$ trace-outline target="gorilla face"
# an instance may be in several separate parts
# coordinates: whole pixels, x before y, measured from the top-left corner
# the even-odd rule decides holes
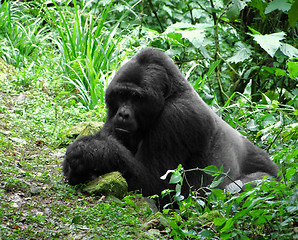
[[[165,69],[155,64],[141,65],[137,63],[133,64],[129,63],[120,68],[115,77],[109,86],[106,92],[106,100],[108,111],[108,118],[112,123],[117,139],[122,140],[123,144],[127,146],[125,143],[135,141],[134,145],[138,144],[146,132],[154,123],[160,114],[164,106],[166,92],[167,75]]]
[[[117,111],[112,121],[116,132],[121,132],[130,134],[131,133],[136,133],[138,129],[138,123],[136,119],[135,112],[136,112],[134,106],[136,105],[131,102],[133,101],[128,101],[124,102],[120,100]]]

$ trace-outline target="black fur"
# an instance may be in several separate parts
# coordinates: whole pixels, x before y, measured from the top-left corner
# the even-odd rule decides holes
[[[68,147],[63,163],[63,171],[70,184],[74,185],[91,179],[105,173],[116,170],[120,171],[126,179],[130,190],[141,190],[145,196],[159,194],[164,189],[169,187],[167,182],[159,179],[167,170],[177,168],[178,164],[183,164],[184,169],[203,168],[209,165],[224,166],[224,171],[230,170],[231,179],[247,182],[267,175],[276,177],[278,169],[265,152],[254,145],[220,118],[205,104],[192,87],[185,79],[177,67],[165,53],[153,48],[148,48],[141,51],[127,63],[121,67],[112,81],[106,91],[106,101],[108,109],[107,121],[101,131],[94,135],[81,138]],[[202,172],[196,171],[187,174],[187,179],[191,186],[197,188],[201,187]],[[212,181],[211,177],[204,175],[204,187]],[[225,179],[219,187],[223,188],[229,184],[230,180]]]

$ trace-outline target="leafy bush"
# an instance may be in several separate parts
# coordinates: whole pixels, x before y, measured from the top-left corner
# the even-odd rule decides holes
[[[187,182],[184,174],[186,171],[180,166],[172,172],[170,183],[176,184],[174,200],[179,205],[179,210],[174,213],[165,208],[163,212],[169,216],[172,229],[171,235],[176,239],[186,239],[190,238],[197,239],[212,239],[216,238],[225,239],[237,238],[244,239],[277,239],[292,239],[295,235],[295,223],[298,219],[297,214],[298,208],[296,203],[298,199],[297,195],[298,191],[297,184],[297,164],[287,170],[282,181],[274,180],[267,180],[257,181],[256,186],[246,185],[246,190],[236,195],[231,195],[215,188],[218,184],[218,178],[208,187],[205,189],[206,197],[202,197],[199,191],[193,192],[185,199],[181,194],[181,187],[184,181]],[[210,166],[202,170],[206,173],[215,176],[226,175],[220,170],[215,171],[216,166]],[[177,213],[184,218],[183,224],[177,224]],[[170,190],[165,190],[163,194],[168,194]]]
[[[42,18],[32,18],[29,12],[29,6],[24,3],[17,3],[9,1],[4,1],[0,6],[0,32],[5,34],[2,34],[2,47],[1,56],[9,63],[17,67],[22,67],[26,65],[31,63],[31,61],[36,61],[45,50],[46,52],[47,41],[44,41],[51,37],[48,26],[42,26]],[[4,35],[6,39],[3,39]]]
[[[100,15],[96,16],[91,13],[87,3],[79,5],[73,0],[74,8],[74,21],[70,17],[72,14],[59,7],[55,4],[59,14],[60,20],[55,21],[56,17],[49,8],[48,13],[54,22],[58,22],[55,25],[60,34],[55,38],[57,46],[62,54],[63,60],[62,64],[66,74],[65,78],[74,87],[81,99],[83,104],[91,110],[99,103],[103,104],[104,90],[107,84],[108,77],[111,75],[110,66],[114,60],[113,56],[116,50],[116,46],[118,41],[116,35],[118,26],[122,18],[119,19],[117,23],[108,30],[105,26],[106,19],[109,13],[112,2],[104,8]]]

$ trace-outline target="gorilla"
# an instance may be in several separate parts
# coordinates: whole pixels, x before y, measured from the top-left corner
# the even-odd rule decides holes
[[[212,111],[206,103],[201,99],[170,58],[162,51],[152,48],[147,48],[142,50],[120,68],[106,90],[107,119],[101,130],[96,134],[79,138],[68,147],[63,162],[63,172],[70,185],[74,185],[91,180],[105,173],[113,171],[120,171],[127,182],[130,190],[140,190],[144,196],[160,194],[163,189],[170,188],[168,182],[159,178],[170,169],[176,169],[180,163],[184,169],[203,168],[209,165],[222,166],[225,172],[229,171],[230,178],[243,184],[267,176],[277,177],[278,168],[263,150],[254,145],[238,132],[231,127]],[[213,178],[200,171],[191,171],[186,173],[187,181],[194,190],[211,183]],[[231,180],[226,177],[218,187],[223,189],[232,184]],[[184,188],[182,193],[186,195],[189,189]]]

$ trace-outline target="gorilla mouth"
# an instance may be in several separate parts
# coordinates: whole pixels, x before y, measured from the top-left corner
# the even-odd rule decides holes
[[[114,129],[119,133],[123,133],[130,134],[131,132],[131,131],[126,129],[117,127],[117,128]]]

